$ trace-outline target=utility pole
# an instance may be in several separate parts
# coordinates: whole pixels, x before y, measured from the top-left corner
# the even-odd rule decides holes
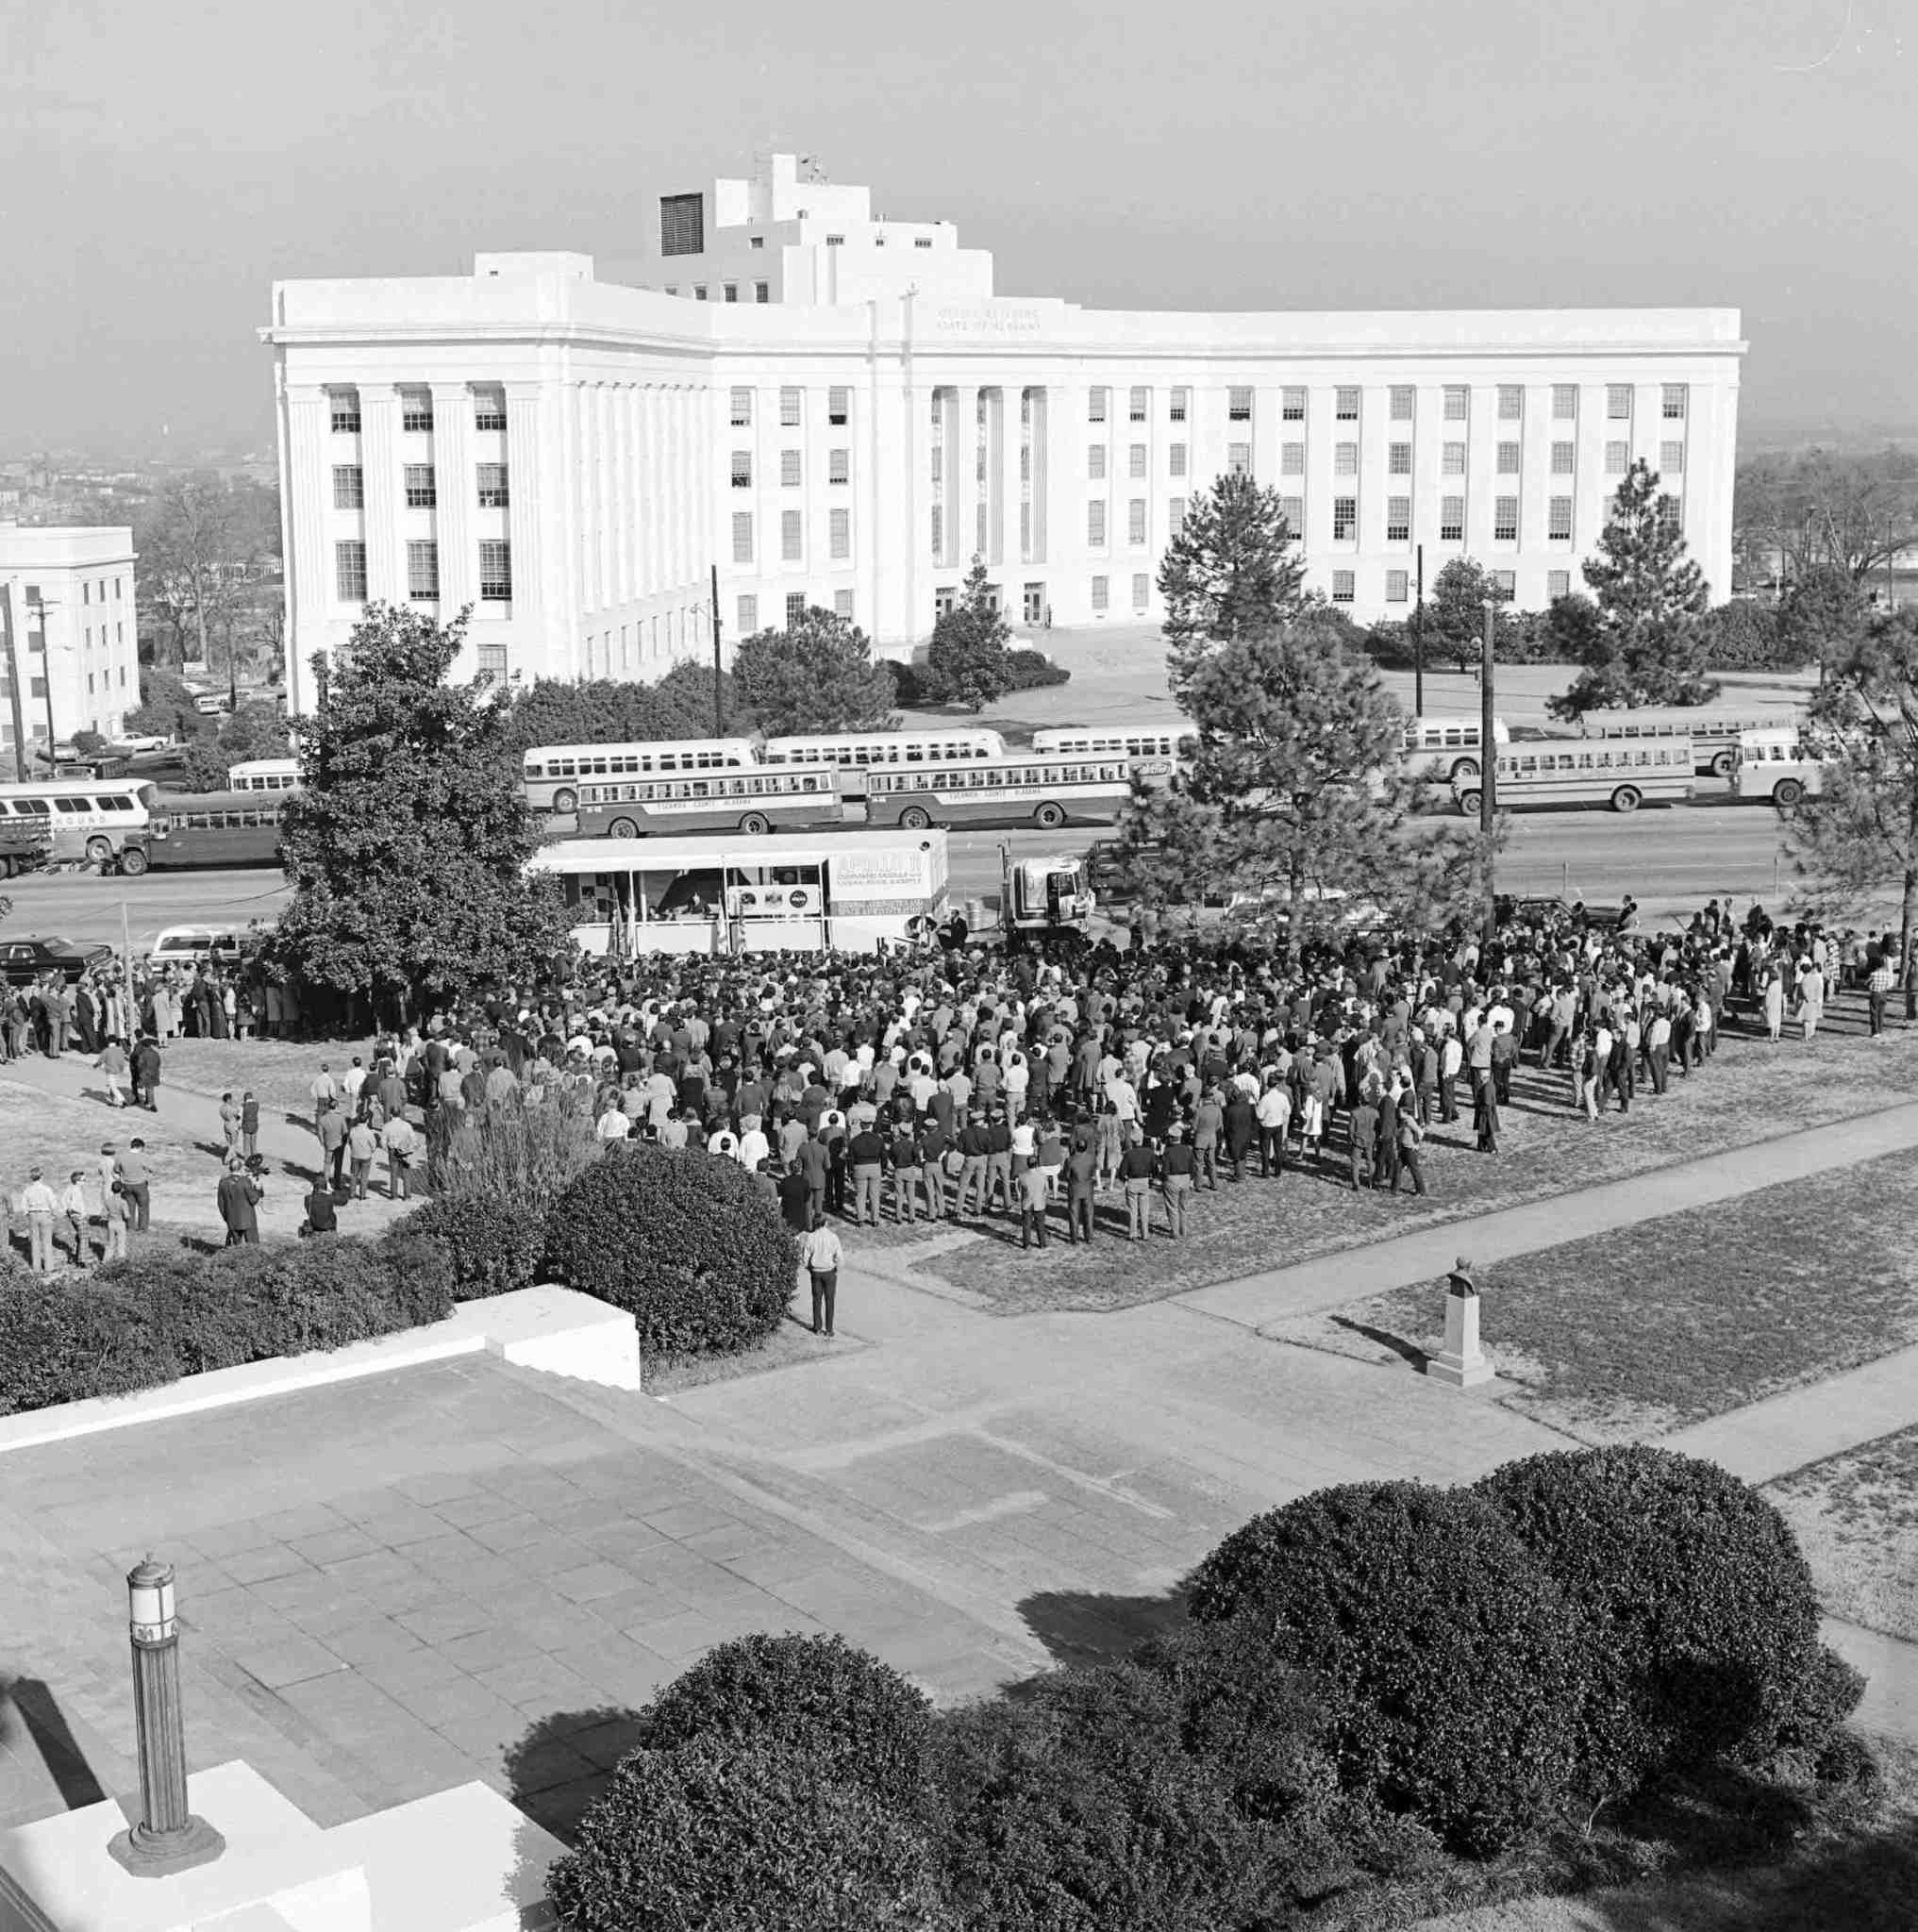
[[[1485,606],[1481,665],[1480,837],[1485,883],[1484,941],[1488,950],[1494,941],[1496,927],[1494,865],[1493,836],[1496,800],[1494,721],[1494,651],[1496,603],[1489,598]]]
[[[13,741],[15,780],[24,783],[26,779],[25,725],[12,609],[12,588],[10,580],[0,579],[0,645],[4,645]]]
[[[1414,671],[1415,678],[1414,717],[1424,715],[1424,671],[1423,628],[1424,591],[1423,546],[1420,542],[1416,551],[1417,599],[1414,619]]]
[[[717,566],[715,561],[710,568],[710,603],[713,661],[715,738],[724,738],[726,731],[726,724],[722,657],[722,624],[719,600]]]

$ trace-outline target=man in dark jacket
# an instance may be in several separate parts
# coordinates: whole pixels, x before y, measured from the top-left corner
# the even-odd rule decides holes
[[[160,1079],[160,1053],[157,1042],[149,1036],[142,1038],[135,1050],[133,1063],[138,1091],[141,1096],[141,1103],[148,1110],[157,1111],[157,1093]]]
[[[1232,1165],[1234,1181],[1245,1180],[1245,1164],[1257,1138],[1257,1121],[1253,1103],[1241,1087],[1235,1086],[1225,1108],[1224,1127],[1226,1156]]]
[[[234,1156],[217,1189],[217,1205],[226,1230],[226,1246],[259,1243],[257,1207],[262,1196],[262,1191],[239,1156]]]

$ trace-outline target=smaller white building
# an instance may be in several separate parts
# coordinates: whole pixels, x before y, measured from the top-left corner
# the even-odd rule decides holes
[[[0,748],[13,749],[16,706],[26,742],[70,741],[76,731],[92,729],[112,740],[124,733],[125,713],[140,704],[133,538],[130,526],[25,526],[0,523],[0,619],[9,615],[10,663],[0,663],[0,683],[10,673],[15,690],[0,692]]]

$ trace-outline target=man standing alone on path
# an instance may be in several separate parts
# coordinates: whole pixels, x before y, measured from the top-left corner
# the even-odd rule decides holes
[[[161,1059],[158,1044],[151,1036],[145,1036],[140,1041],[132,1058],[138,1101],[148,1110],[158,1112],[157,1094],[160,1079]]]
[[[116,1158],[115,1176],[120,1182],[129,1204],[134,1230],[146,1232],[150,1224],[150,1178],[143,1138],[136,1137],[130,1141],[127,1150]]]
[[[225,1245],[259,1244],[257,1207],[263,1193],[257,1181],[246,1172],[242,1158],[237,1155],[231,1158],[217,1191],[217,1205],[227,1231]]]
[[[802,1241],[802,1260],[810,1280],[813,1334],[834,1337],[837,1276],[842,1258],[842,1246],[835,1231],[823,1221],[816,1221]]]
[[[322,1060],[318,1074],[309,1084],[309,1091],[314,1107],[316,1125],[338,1095],[338,1086],[330,1070],[330,1062]]]
[[[336,1098],[327,1100],[318,1115],[317,1129],[322,1153],[321,1171],[329,1177],[332,1188],[337,1191],[342,1189],[348,1127],[346,1117]]]

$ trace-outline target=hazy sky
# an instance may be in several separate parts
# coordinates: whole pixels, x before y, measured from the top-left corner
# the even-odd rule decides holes
[[[600,0],[268,4],[0,0],[0,451],[54,443],[148,451],[170,424],[174,446],[271,441],[270,362],[255,338],[275,277],[465,273],[478,248],[565,248],[626,258],[659,192],[703,188],[771,143],[818,157],[832,179],[871,184],[880,212],[957,221],[964,242],[995,251],[1000,293],[1053,294],[1101,307],[1227,308],[1708,304],[1744,310],[1744,423],[1918,424],[1918,25],[1906,0],[1355,0],[1329,8],[1239,0],[1094,8],[1073,0],[621,7]]]

